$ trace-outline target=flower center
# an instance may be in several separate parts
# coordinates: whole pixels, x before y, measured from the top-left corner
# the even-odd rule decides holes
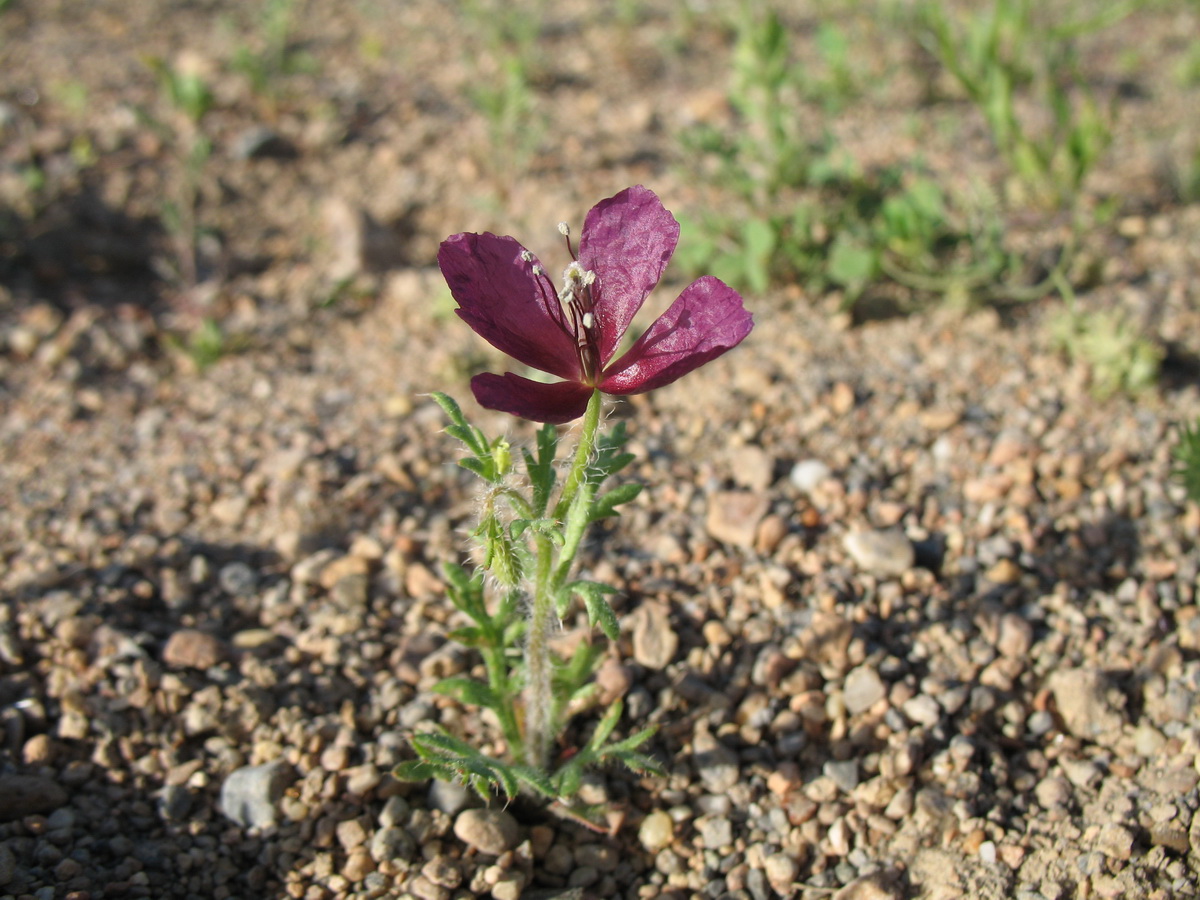
[[[576,346],[576,350],[585,383],[593,385],[597,382],[601,367],[592,289],[596,279],[596,272],[584,269],[578,262],[570,241],[569,230],[565,223],[559,223],[559,230],[564,236],[573,261],[563,271],[563,286],[558,295],[559,301],[567,311]]]

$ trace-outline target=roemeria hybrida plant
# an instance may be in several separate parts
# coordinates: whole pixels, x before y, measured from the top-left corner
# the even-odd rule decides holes
[[[490,343],[525,365],[563,379],[549,384],[512,373],[475,375],[470,385],[480,405],[543,423],[534,450],[521,451],[525,479],[517,478],[517,462],[506,439],[488,439],[446,394],[433,395],[451,421],[448,432],[462,442],[468,454],[458,462],[486,483],[475,533],[481,567],[473,574],[455,563],[445,566],[449,598],[470,622],[449,635],[481,653],[487,680],[447,678],[436,689],[493,712],[499,734],[490,740],[495,752],[487,755],[462,737],[434,730],[412,736],[418,758],[398,767],[397,776],[412,780],[433,777],[466,780],[485,798],[498,789],[511,797],[522,791],[560,802],[575,814],[590,817],[572,802],[587,767],[618,760],[638,772],[659,771],[657,763],[638,749],[654,735],[653,725],[612,741],[624,709],[617,698],[585,737],[572,733],[571,718],[598,702],[592,676],[604,650],[588,633],[567,659],[551,652],[551,636],[581,600],[591,629],[598,628],[614,643],[620,630],[607,598],[615,589],[574,575],[576,557],[588,526],[637,496],[641,486],[630,482],[602,492],[603,483],[630,463],[623,422],[602,435],[599,428],[603,394],[628,395],[663,387],[734,347],[749,334],[753,322],[738,293],[713,276],[696,279],[622,355],[617,352],[633,318],[659,280],[676,246],[680,226],[651,190],[637,185],[597,204],[586,216],[576,254],[567,225],[559,225],[570,257],[557,288],[540,261],[512,237],[461,233],[444,240],[437,258],[463,320]],[[558,425],[582,417],[579,442],[559,487],[557,465]]]

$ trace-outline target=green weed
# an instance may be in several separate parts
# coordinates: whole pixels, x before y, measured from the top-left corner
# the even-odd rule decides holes
[[[1091,377],[1091,389],[1098,398],[1105,399],[1118,393],[1136,394],[1156,385],[1163,354],[1162,349],[1142,332],[1131,320],[1129,315],[1119,310],[1099,312],[1085,312],[1071,304],[1051,319],[1050,326],[1053,343],[1072,360],[1088,366]]]
[[[1193,423],[1179,423],[1178,428],[1178,442],[1173,449],[1175,464],[1174,475],[1184,485],[1188,498],[1200,504],[1200,418]]]
[[[990,6],[965,17],[956,17],[946,3],[936,0],[922,0],[916,8],[914,25],[917,39],[941,64],[984,117],[997,148],[1015,177],[1014,186],[1039,204],[1052,208],[1071,208],[1085,178],[1111,143],[1114,108],[1102,106],[1087,88],[1081,74],[1074,44],[1078,36],[1113,24],[1135,7],[1133,2],[1113,4],[1103,15],[1071,22],[1049,22],[1032,0],[994,0]],[[1045,124],[1033,126],[1034,118]]]

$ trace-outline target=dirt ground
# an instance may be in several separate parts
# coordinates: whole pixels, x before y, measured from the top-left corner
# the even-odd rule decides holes
[[[752,897],[838,898],[1190,898],[1200,895],[1200,551],[1200,510],[1171,476],[1175,427],[1200,417],[1200,206],[1180,186],[1200,141],[1199,88],[1184,76],[1200,27],[1194,3],[1153,2],[1079,44],[1088,85],[1118,109],[1113,143],[1086,184],[1076,303],[1084,313],[1120,311],[1162,356],[1155,386],[1099,397],[1095,362],[1064,356],[1053,335],[1062,297],[963,310],[931,300],[909,316],[847,314],[837,293],[786,283],[745,297],[757,328],[740,348],[674,385],[612,406],[631,433],[642,497],[587,545],[584,571],[617,587],[623,639],[608,651],[604,688],[626,698],[623,732],[658,724],[650,751],[669,771],[662,779],[603,771],[586,790],[614,810],[613,833],[599,835],[529,804],[481,806],[456,787],[397,784],[389,770],[411,754],[405,736],[431,722],[487,744],[489,723],[430,690],[439,678],[480,665],[444,637],[457,624],[438,578],[442,559],[464,559],[475,501],[429,391],[447,391],[486,429],[528,441],[531,427],[469,403],[468,376],[506,363],[458,319],[434,261],[439,241],[457,231],[512,233],[547,261],[567,262],[555,227],[630,184],[647,184],[682,218],[723,201],[680,135],[697,124],[739,128],[727,98],[732,40],[725,3],[519,3],[520,15],[431,0],[278,3],[15,0],[0,5],[0,819],[0,898]],[[869,168],[919,158],[944,184],[1005,184],[1005,171],[980,117],[895,23],[897,6],[813,1],[784,16],[805,60],[824,21],[845,31],[860,87],[836,114],[806,102],[795,112]],[[529,100],[508,122],[483,114],[480,88],[497,88],[526,28]],[[1062,247],[1063,217],[1014,208],[1006,234],[1033,261]],[[207,85],[212,101],[197,125],[162,90],[161,70]],[[641,320],[668,305],[686,280],[671,270]],[[596,713],[585,711],[564,740],[584,736]]]

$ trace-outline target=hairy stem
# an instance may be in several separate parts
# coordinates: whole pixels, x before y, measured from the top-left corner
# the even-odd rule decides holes
[[[539,535],[536,539],[536,561],[534,594],[525,648],[527,682],[525,692],[525,751],[528,764],[542,771],[547,769],[556,726],[557,708],[552,689],[552,666],[549,647],[550,628],[554,612],[555,572],[565,564],[568,569],[571,560],[555,560],[554,544],[547,535]],[[588,464],[594,454],[600,417],[601,393],[595,390],[585,413],[578,446],[555,510],[555,516],[561,520],[566,514],[577,490],[584,481]]]

